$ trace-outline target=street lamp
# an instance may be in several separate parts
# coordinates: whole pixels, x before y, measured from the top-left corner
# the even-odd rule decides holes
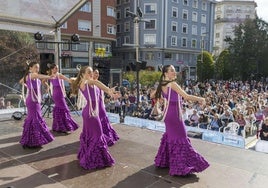
[[[137,92],[137,107],[139,103],[140,94],[139,93],[140,88],[139,85],[139,71],[141,62],[139,60],[139,23],[142,22],[150,22],[147,20],[142,19],[143,14],[141,9],[138,6],[137,8],[137,14],[134,13],[130,11],[127,11],[127,13],[131,15],[133,17],[134,27],[135,40],[134,44],[123,44],[123,46],[130,46],[135,47],[136,55],[135,59],[136,63],[136,74]]]
[[[204,32],[206,33],[201,33],[201,81],[203,81],[203,59],[204,61],[203,57],[204,58],[203,54],[204,50],[204,38],[208,32]]]

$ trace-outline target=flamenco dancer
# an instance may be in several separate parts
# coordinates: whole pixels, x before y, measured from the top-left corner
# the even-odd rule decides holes
[[[96,88],[100,94],[99,97],[99,115],[102,126],[103,132],[105,136],[106,141],[108,146],[110,146],[114,145],[117,140],[119,140],[119,138],[117,134],[111,125],[109,120],[105,109],[104,98],[104,93],[101,89],[97,88]],[[96,68],[93,73],[93,78],[94,80],[98,80],[99,76],[99,72]]]
[[[52,77],[46,75],[38,74],[39,70],[39,64],[36,62],[30,62],[28,66],[28,70],[26,72],[24,76],[20,81],[21,84],[26,85],[27,89],[26,102],[27,112],[27,116],[24,122],[22,136],[20,142],[23,148],[33,148],[40,147],[54,140],[53,136],[50,132],[46,123],[42,116],[41,107],[41,79],[48,79]]]
[[[58,72],[58,67],[55,63],[47,65],[49,66],[49,70],[48,74],[54,77],[53,78],[49,80],[52,87],[50,88],[51,90],[52,98],[54,102],[55,105],[53,109],[53,117],[52,130],[56,132],[62,133],[66,133],[74,131],[79,127],[78,125],[73,119],[70,114],[70,111],[68,107],[65,99],[66,95],[64,84],[64,80],[70,82],[69,78],[65,77],[65,76]]]
[[[82,108],[83,128],[80,137],[80,145],[78,153],[78,159],[81,167],[88,170],[93,169],[108,167],[114,165],[115,162],[108,150],[108,146],[103,132],[101,123],[99,115],[99,110],[100,102],[99,98],[100,94],[100,90],[96,89],[99,88],[111,96],[114,96],[113,90],[107,87],[99,81],[93,79],[93,72],[92,68],[88,66],[85,66],[77,69],[80,69],[76,79],[72,83],[72,90],[73,94],[78,95],[78,105],[82,102]],[[86,105],[83,105],[83,97],[85,99]]]
[[[197,101],[203,103],[205,102],[205,99],[197,96],[189,95],[183,90],[181,88],[174,80],[176,77],[176,73],[175,68],[171,65],[165,65],[162,69],[162,74],[159,83],[158,87],[155,94],[155,98],[159,100],[162,96],[166,102],[163,119],[165,124],[166,130],[162,137],[160,146],[157,154],[155,158],[155,167],[169,167],[169,174],[172,175],[186,176],[193,173],[202,171],[209,167],[208,162],[199,154],[193,148],[187,135],[185,125],[182,119],[181,110],[181,103],[182,99],[187,100]]]

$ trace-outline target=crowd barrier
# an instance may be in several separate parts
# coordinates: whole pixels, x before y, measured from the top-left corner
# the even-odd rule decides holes
[[[245,148],[245,140],[242,136],[234,135],[226,133],[222,133],[217,131],[213,131],[196,127],[192,127],[186,126],[187,133],[189,131],[193,132],[202,133],[202,140],[221,144],[237,147],[241,148]],[[141,128],[146,128],[151,130],[155,130],[163,132],[165,131],[165,127],[163,122],[157,121],[128,116],[126,116],[123,123],[130,126],[140,127]],[[111,113],[107,113],[109,118],[112,123],[119,123],[120,119],[118,114]]]

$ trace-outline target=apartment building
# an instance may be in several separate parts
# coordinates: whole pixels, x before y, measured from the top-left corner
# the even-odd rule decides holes
[[[83,65],[89,65],[98,67],[101,75],[101,79],[107,82],[109,81],[110,71],[110,60],[106,57],[110,57],[112,53],[112,44],[116,39],[116,25],[115,10],[116,0],[87,0],[89,1],[70,17],[61,27],[61,39],[62,43],[58,44],[50,43],[37,43],[37,46],[40,52],[41,68],[45,69],[48,62],[53,62],[55,58],[60,58],[61,64],[61,72],[68,76],[74,76],[77,72],[76,67],[78,64]],[[71,36],[74,34],[78,34],[80,38],[79,44],[71,42]],[[60,57],[54,57],[56,45],[60,45],[61,51]],[[53,40],[53,36],[46,36],[45,41]]]
[[[255,19],[256,17],[256,9],[257,5],[255,1],[253,0],[224,0],[217,2],[215,8],[214,37],[214,49],[213,53],[218,56],[222,51],[228,47],[228,44],[223,40],[227,37],[233,38],[234,37],[234,33],[233,31],[235,26],[245,21],[245,19]]]
[[[122,58],[126,69],[131,69],[130,65],[135,64],[137,59],[141,62],[146,62],[146,66],[156,70],[160,66],[168,64],[172,64],[176,67],[177,71],[181,71],[185,78],[190,78],[195,79],[196,71],[197,56],[204,50],[212,52],[213,38],[214,27],[213,27],[215,3],[217,3],[213,0],[116,0],[117,35],[116,42],[114,49],[114,55]],[[136,14],[138,9],[142,11],[142,18],[137,25],[133,22],[135,18],[132,13]],[[138,48],[138,55],[136,56],[137,47],[136,42],[139,41]],[[138,26],[138,34],[136,31],[135,27]]]

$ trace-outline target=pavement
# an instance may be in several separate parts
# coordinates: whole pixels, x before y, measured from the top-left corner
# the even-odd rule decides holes
[[[116,164],[111,167],[95,170],[85,170],[80,167],[77,158],[77,153],[79,145],[79,136],[81,132],[81,127],[76,131],[68,135],[52,133],[56,136],[54,141],[38,149],[23,149],[19,143],[22,130],[23,120],[17,120],[7,119],[0,122],[0,188],[14,187],[15,188],[92,188],[227,188],[231,187],[244,188],[264,188],[268,187],[268,155],[251,149],[244,149],[212,143],[193,138],[190,138],[193,146],[210,163],[210,167],[204,171],[200,173],[193,174],[188,177],[170,176],[167,168],[156,168],[154,165],[154,158],[160,143],[162,132],[124,125],[125,124],[113,124],[114,128],[120,137],[120,140],[113,146],[109,148],[110,154],[116,159]],[[72,115],[81,126],[82,124],[82,118],[76,115]],[[52,119],[45,117],[48,125],[52,125]]]

